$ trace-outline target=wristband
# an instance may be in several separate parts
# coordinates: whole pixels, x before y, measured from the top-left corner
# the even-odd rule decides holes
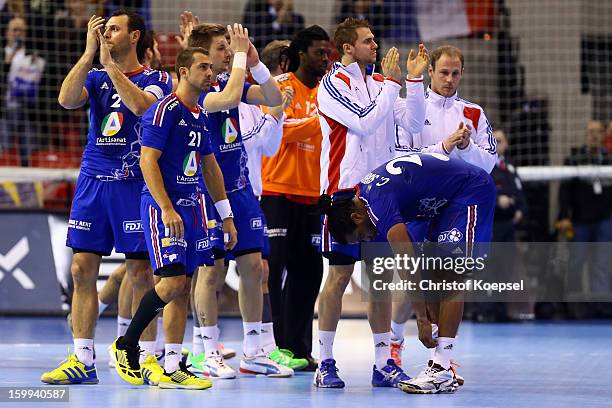
[[[269,70],[266,66],[265,64],[260,61],[256,66],[250,68],[250,71],[253,78],[258,84],[262,84],[266,82],[270,79],[271,75]]]
[[[217,202],[214,204],[217,211],[221,219],[223,220],[227,218],[233,218],[233,213],[230,204],[229,200],[227,198]]]
[[[234,55],[232,68],[237,68],[241,69],[246,70],[247,54],[244,52],[236,52]]]
[[[408,75],[406,77],[406,81],[411,82],[423,82],[423,75],[418,76],[420,77],[411,78],[410,79]]]

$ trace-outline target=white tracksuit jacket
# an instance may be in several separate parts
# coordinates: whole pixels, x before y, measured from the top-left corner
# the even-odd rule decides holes
[[[397,129],[396,140],[396,156],[403,155],[413,152],[432,152],[444,154],[451,157],[458,158],[481,168],[490,173],[494,167],[497,160],[496,144],[491,127],[482,108],[476,104],[460,98],[456,94],[448,98],[438,94],[428,87],[425,97],[426,110],[424,125],[421,132],[408,132],[403,129]],[[472,127],[472,132],[469,145],[463,150],[455,147],[449,156],[442,144],[443,140],[457,130],[461,122]]]
[[[407,99],[399,98],[401,85],[393,80],[385,79],[382,75],[373,73],[373,66],[367,70],[365,81],[358,64],[354,63],[345,66],[340,63],[335,63],[332,68],[322,79],[318,91],[319,116],[323,138],[321,160],[321,191],[330,194],[336,191],[353,187],[371,170],[394,157],[395,151],[396,125],[401,126],[411,133],[420,133],[423,128],[425,114],[424,91],[421,78],[407,81]]]

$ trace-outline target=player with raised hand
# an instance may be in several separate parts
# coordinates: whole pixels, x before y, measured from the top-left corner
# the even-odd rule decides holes
[[[66,109],[76,109],[90,102],[90,127],[72,205],[66,243],[74,252],[71,268],[74,284],[72,307],[72,321],[75,353],[70,355],[57,369],[43,374],[41,381],[52,384],[90,384],[98,382],[94,361],[94,333],[98,310],[96,284],[101,257],[109,255],[114,247],[117,252],[125,254],[127,273],[132,282],[136,305],[153,283],[144,237],[140,222],[139,200],[144,180],[138,164],[140,153],[140,117],[156,100],[171,92],[170,76],[166,73],[149,69],[139,64],[137,51],[147,30],[142,17],[130,11],[116,10],[107,21],[94,15],[88,23],[86,49],[77,63],[70,71],[61,86],[58,101]],[[155,354],[155,324],[143,336],[143,348],[146,356]],[[91,69],[98,48],[103,69]]]
[[[396,130],[398,126],[410,132],[420,132],[423,128],[425,109],[422,74],[428,63],[428,51],[421,45],[418,52],[411,52],[407,61],[406,98],[399,98],[401,73],[399,65],[400,56],[396,48],[391,48],[381,62],[383,75],[373,72],[378,47],[367,21],[348,18],[336,28],[334,42],[342,57],[323,78],[318,90],[319,115],[323,137],[321,160],[321,191],[329,195],[352,187],[372,169],[394,156]],[[314,378],[316,387],[329,388],[341,388],[346,386],[337,373],[336,362],[333,357],[333,344],[342,307],[342,296],[353,272],[355,262],[361,261],[360,245],[344,245],[336,242],[329,233],[328,220],[324,216],[322,232],[322,252],[329,260],[329,274],[319,298],[319,339],[321,354],[321,362]],[[395,387],[401,381],[410,378],[389,358],[391,298],[369,303],[368,317],[373,334],[375,361],[372,374],[372,386]]]
[[[248,178],[247,156],[240,129],[238,105],[241,101],[250,104],[276,106],[282,104],[282,94],[276,82],[265,65],[261,63],[257,52],[248,39],[248,31],[238,23],[229,28],[215,24],[203,24],[194,28],[189,38],[189,46],[200,46],[210,50],[216,80],[208,93],[202,94],[201,100],[204,108],[208,113],[208,122],[214,151],[225,178],[225,188],[230,202],[235,212],[235,220],[238,233],[238,245],[230,252],[236,261],[240,274],[239,303],[243,320],[244,342],[240,368],[242,372],[277,377],[286,377],[293,374],[293,370],[275,363],[264,355],[261,342],[262,306],[262,281],[261,252],[263,245],[263,215]],[[206,364],[210,375],[221,373],[225,377],[231,377],[230,368],[222,362],[218,348],[217,301],[203,286],[208,282],[218,282],[222,277],[223,270],[221,260],[226,256],[222,246],[213,249],[218,267],[201,269],[195,291],[195,303],[207,354]],[[252,85],[244,80],[247,66],[258,85]],[[222,215],[222,209],[209,206],[208,216]],[[231,75],[227,73],[233,53],[233,59]],[[209,195],[203,194],[205,203],[210,203]],[[222,244],[223,240],[218,238],[217,243]],[[234,84],[239,88],[237,93]]]

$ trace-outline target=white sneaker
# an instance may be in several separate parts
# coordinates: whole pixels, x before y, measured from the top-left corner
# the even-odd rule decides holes
[[[226,364],[222,356],[211,356],[206,359],[203,375],[213,379],[231,379],[236,378],[236,374],[235,370]]]
[[[115,356],[112,350],[112,345],[108,345],[110,346],[107,349],[107,351],[109,355],[109,359],[108,366],[111,368],[115,368],[116,364],[116,361]]]
[[[292,376],[294,373],[293,369],[279,364],[270,359],[264,355],[258,355],[251,357],[243,356],[240,362],[240,372],[248,374],[259,374],[275,378],[283,378]]]
[[[226,360],[230,359],[236,356],[236,350],[233,349],[225,346],[223,343],[219,342],[218,345],[219,350],[221,353],[222,357]]]
[[[407,393],[416,394],[452,393],[456,391],[458,386],[455,380],[455,378],[451,369],[445,369],[437,364],[431,364],[415,378],[398,384],[398,388]]]

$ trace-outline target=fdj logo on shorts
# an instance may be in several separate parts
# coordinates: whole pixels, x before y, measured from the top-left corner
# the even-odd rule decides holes
[[[202,251],[210,248],[209,238],[205,238],[197,241],[196,242],[196,251]]]
[[[230,144],[234,142],[238,135],[238,124],[235,118],[229,118],[226,119],[224,126],[222,126],[222,136],[226,144]]]
[[[191,151],[185,158],[183,162],[183,171],[186,176],[191,177],[195,176],[197,172],[198,166],[198,155],[196,151]]]
[[[263,227],[263,223],[261,217],[256,217],[258,218],[253,218],[250,220],[251,224],[251,229],[255,230],[258,229],[262,229]]]
[[[135,220],[133,221],[124,221],[123,223],[123,227],[124,233],[129,233],[144,232],[144,230],[141,221]]]

